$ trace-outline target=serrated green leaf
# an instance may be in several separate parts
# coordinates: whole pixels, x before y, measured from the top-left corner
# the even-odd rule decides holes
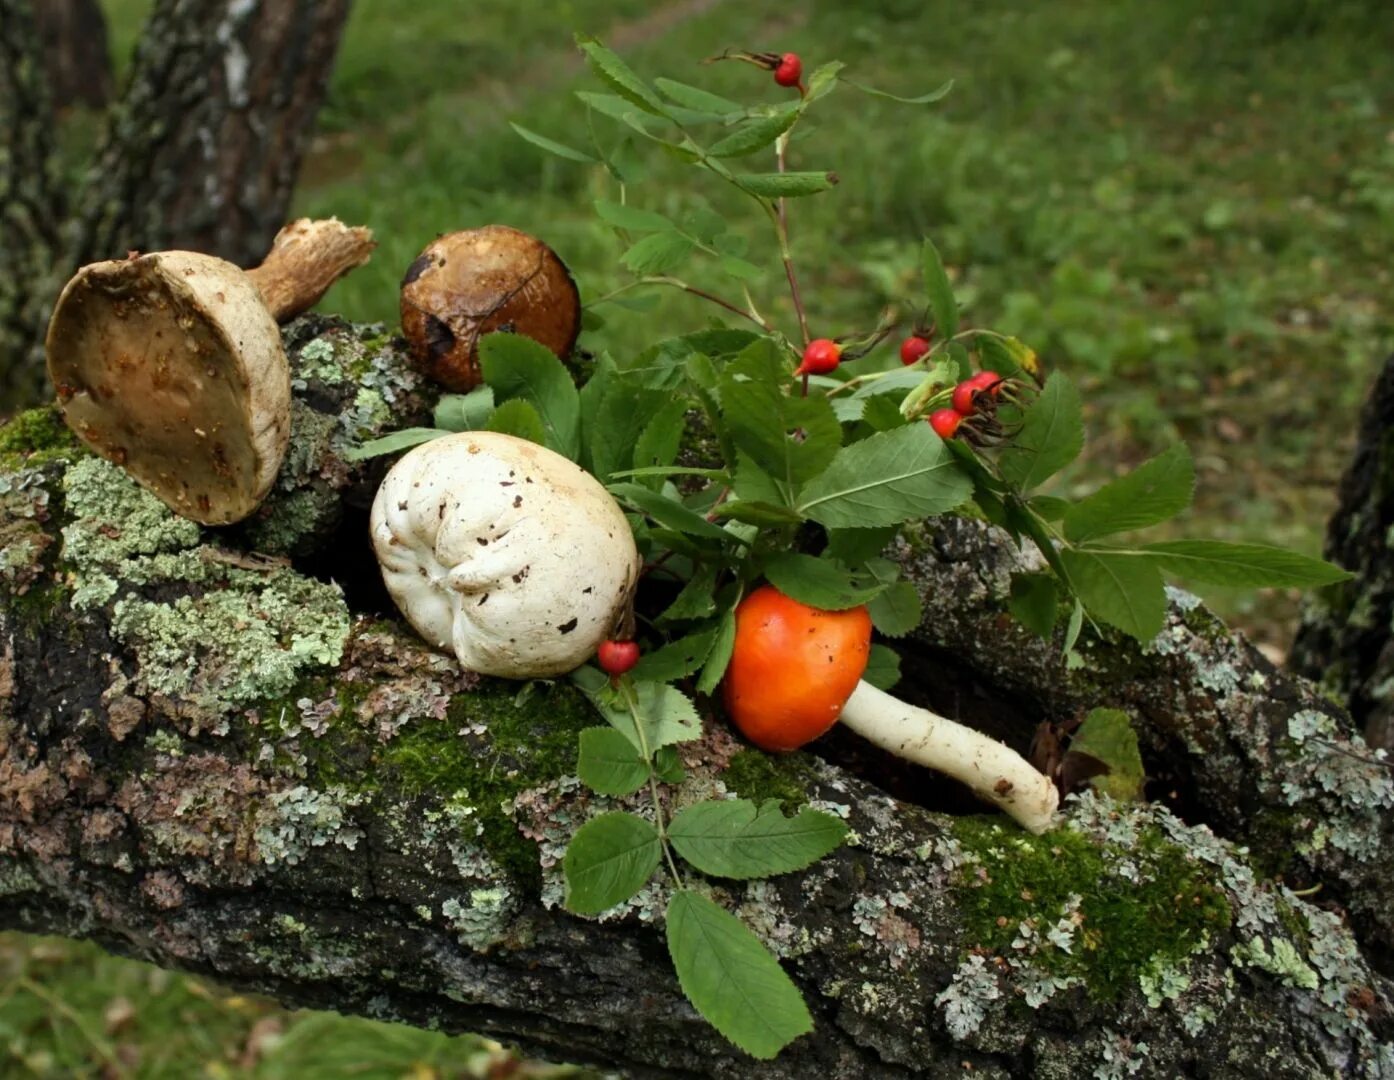
[[[359,461],[386,454],[398,452],[449,434],[452,431],[436,428],[405,428],[372,440],[346,450],[343,455],[347,461]]]
[[[567,160],[589,164],[598,164],[597,159],[591,155],[541,135],[510,121],[510,127],[524,140],[549,153]]]
[[[794,125],[800,115],[800,107],[795,104],[783,108],[770,115],[757,117],[737,127],[709,148],[709,154],[719,158],[732,158],[747,155],[769,146]]]
[[[686,773],[678,753],[673,746],[662,747],[655,755],[654,764],[654,770],[659,781],[668,784],[681,784],[686,778]]]
[[[1083,543],[1101,537],[1142,528],[1169,520],[1191,505],[1196,475],[1189,452],[1183,444],[1177,444],[1069,508],[1063,519],[1065,535],[1073,543]]]
[[[845,67],[845,63],[838,61],[832,61],[821,65],[812,72],[808,79],[808,85],[805,100],[805,105],[811,104],[832,92],[836,87],[839,80],[840,73]]]
[[[623,734],[611,727],[584,729],[580,734],[577,773],[580,780],[595,792],[606,795],[621,796],[637,791],[647,783],[650,772],[649,766],[638,750]]]
[[[576,41],[593,72],[619,95],[628,101],[654,115],[667,118],[670,114],[668,107],[649,86],[612,51],[605,47],[594,37],[577,34]]]
[[[775,799],[758,806],[747,799],[732,800],[711,800],[693,804],[680,811],[668,825],[668,838],[679,854],[704,874],[735,879],[759,878],[802,870],[840,846],[848,830],[838,817],[805,807],[793,818],[785,817]]]
[[[542,418],[532,403],[526,400],[518,398],[504,402],[491,413],[485,425],[485,430],[510,435],[545,446],[548,442],[546,429]]]
[[[714,597],[718,567],[708,564],[701,564],[696,570],[675,599],[657,618],[658,623],[664,623],[702,618],[714,612],[716,608]]]
[[[1083,604],[1076,598],[1068,621],[1064,640],[1062,644],[1062,651],[1068,657],[1073,651],[1082,629],[1084,614]]]
[[[949,340],[957,333],[959,322],[958,308],[951,284],[939,253],[932,240],[925,237],[922,248],[922,258],[924,281],[932,314],[936,327],[938,337],[942,340]]]
[[[862,675],[862,680],[881,690],[889,690],[898,683],[901,677],[900,658],[894,650],[884,645],[873,644],[870,651],[867,665]]]
[[[634,507],[666,528],[695,537],[723,541],[731,540],[730,534],[691,509],[661,493],[631,482],[619,482],[608,485],[608,489],[615,498]]]
[[[730,499],[715,509],[714,513],[724,520],[736,521],[754,525],[778,526],[799,523],[802,519],[799,514],[788,507],[767,502]]]
[[[1136,550],[1165,572],[1208,584],[1246,588],[1286,587],[1291,588],[1319,587],[1347,580],[1352,576],[1346,570],[1325,561],[1267,545],[1198,540],[1177,540],[1150,544]]]
[[[979,336],[975,342],[983,369],[994,371],[1008,378],[1026,375],[1034,377],[1040,373],[1040,361],[1035,351],[1014,337],[984,334]]]
[[[846,528],[886,526],[952,510],[971,496],[972,483],[957,465],[941,439],[924,424],[912,424],[877,434],[838,451],[830,466],[804,489],[799,500],[799,511],[829,528]]]
[[[914,97],[903,97],[844,78],[840,80],[868,95],[893,101],[904,104],[918,105],[935,103],[946,97],[953,87],[954,80],[950,79],[935,89],[925,94]]]
[[[830,190],[837,182],[836,174],[828,172],[805,171],[801,172],[737,174],[734,179],[744,189],[757,196],[771,199],[808,196]]]
[[[761,280],[765,275],[765,271],[760,267],[742,258],[729,254],[722,254],[717,261],[723,273],[742,282],[751,282]]]
[[[691,378],[698,387],[711,390],[717,385],[716,366],[711,359],[736,355],[759,338],[750,331],[722,328],[699,331],[664,340],[646,349],[627,364],[621,364],[622,370],[642,375],[646,387],[672,390],[680,386],[686,378]],[[697,377],[705,372],[711,375],[711,381]]]
[[[1048,522],[1054,522],[1062,520],[1068,512],[1073,504],[1067,499],[1051,496],[1036,495],[1028,500],[1030,507],[1043,519]]]
[[[788,1043],[812,1030],[812,1019],[798,990],[763,944],[744,924],[704,896],[687,888],[673,893],[666,912],[666,940],[683,992],[702,1016],[731,1043],[760,1060],[773,1059]]]
[[[690,237],[674,231],[652,233],[643,237],[626,250],[621,257],[621,262],[632,272],[638,275],[659,275],[667,273],[683,263],[696,248]]]
[[[879,556],[896,536],[897,530],[894,525],[877,528],[862,528],[858,527],[828,530],[828,554],[849,565],[857,565]]]
[[[656,212],[601,199],[595,201],[594,206],[598,216],[607,223],[617,228],[633,232],[676,231],[675,224],[665,216]]]
[[[1051,636],[1058,616],[1059,590],[1057,580],[1049,574],[1018,574],[1012,578],[1009,611],[1019,623],[1039,636],[1047,639]]]
[[[863,399],[886,394],[895,394],[899,396],[924,384],[926,380],[926,371],[917,367],[897,370],[863,384],[852,393],[854,397]]]
[[[1094,788],[1120,801],[1134,801],[1141,798],[1145,779],[1145,772],[1136,733],[1127,713],[1117,709],[1097,708],[1090,712],[1070,741],[1069,751],[1092,755],[1110,768],[1108,774],[1091,777],[1090,782]]]
[[[635,385],[636,381],[615,377],[610,380],[600,401],[594,405],[593,417],[582,418],[590,460],[590,471],[603,482],[609,481],[612,473],[630,468],[638,440],[654,416],[671,403],[671,396],[661,391],[644,389]]]
[[[736,446],[788,492],[814,477],[834,459],[841,441],[842,429],[825,397],[796,397],[787,392],[791,368],[785,366],[774,344],[761,338],[746,348],[727,366],[721,377],[721,406],[726,428]]]
[[[434,411],[433,419],[437,428],[455,432],[483,429],[495,406],[493,389],[486,385],[482,385],[464,395],[452,394],[443,395],[439,400]]]
[[[1128,554],[1114,554],[1064,548],[1059,553],[1070,583],[1087,610],[1093,615],[1141,641],[1150,641],[1163,627],[1166,607],[1164,587],[1160,573],[1148,560]]]
[[[588,821],[575,833],[562,859],[566,889],[564,904],[567,910],[581,915],[597,915],[631,898],[647,883],[660,861],[661,845],[657,829],[649,822],[627,812],[604,813]]]
[[[1021,427],[1000,455],[999,466],[1003,477],[1024,493],[1038,486],[1076,458],[1083,446],[1083,420],[1078,392],[1068,379],[1057,372],[1051,375],[1037,398],[1025,411]]]
[[[612,688],[609,677],[592,666],[584,665],[571,673],[570,678],[587,696],[596,710],[611,726],[628,740],[642,756],[646,746],[649,755],[661,746],[693,740],[701,736],[701,723],[692,702],[676,688],[660,682],[632,681],[633,708],[621,694]]]
[[[579,397],[570,374],[557,356],[544,346],[523,335],[504,333],[493,333],[481,338],[478,347],[480,366],[486,383],[493,389],[496,401],[504,403],[514,399],[522,399],[534,405],[546,432],[545,445],[574,461],[579,452]]]
[[[718,114],[741,113],[745,106],[702,89],[667,78],[661,77],[654,80],[659,91],[678,105],[697,111]]]
[[[882,634],[889,637],[901,637],[918,628],[923,615],[922,601],[916,588],[908,582],[897,582],[869,602],[868,608],[874,627]]]
[[[696,673],[702,666],[710,654],[719,629],[719,624],[714,624],[671,642],[657,650],[644,655],[633,671],[633,677],[638,680],[649,680],[661,682],[672,682]]]
[[[863,404],[861,421],[874,433],[888,431],[908,425],[909,421],[900,412],[898,399],[887,395],[868,399]]]
[[[690,402],[685,398],[669,399],[647,422],[634,444],[632,463],[635,469],[669,468],[677,455],[686,430],[685,419]],[[639,482],[657,489],[662,485],[656,474],[650,480],[639,477]]]
[[[717,636],[697,684],[697,692],[710,695],[720,682],[730,661],[734,646],[736,627],[734,609],[727,609],[722,616]]]
[[[636,110],[635,106],[624,98],[617,95],[598,93],[593,91],[577,90],[574,95],[588,107],[612,119],[620,121],[638,129],[643,129],[645,125],[651,125],[656,128],[662,126],[662,120],[653,116]],[[641,131],[644,135],[650,135],[649,131]]]
[[[740,450],[736,451],[736,466],[732,489],[739,500],[774,505],[785,505],[788,501],[787,491],[781,488],[770,475],[766,472],[747,454]]]
[[[861,605],[885,590],[886,586],[866,575],[857,575],[845,567],[830,560],[787,551],[774,557],[764,565],[765,577],[781,592],[800,603],[823,610],[844,610]]]

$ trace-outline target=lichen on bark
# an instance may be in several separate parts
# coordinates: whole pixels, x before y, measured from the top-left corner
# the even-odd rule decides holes
[[[293,445],[274,503],[257,523],[214,531],[179,521],[109,464],[79,453],[20,448],[0,466],[0,527],[35,537],[34,557],[0,575],[0,925],[96,937],[109,947],[314,1006],[502,1036],[544,1056],[602,1061],[645,1076],[945,1076],[964,1069],[987,1076],[1371,1076],[1394,1072],[1389,987],[1338,916],[1287,887],[1322,881],[1317,900],[1346,902],[1373,957],[1384,927],[1372,905],[1387,841],[1366,811],[1384,795],[1334,747],[1348,746],[1341,716],[1255,660],[1234,638],[1179,596],[1166,636],[1143,649],[1091,640],[1078,669],[1000,619],[1014,557],[978,526],[946,523],[898,553],[932,610],[908,664],[907,696],[932,695],[943,660],[966,698],[981,678],[986,712],[1004,735],[1021,742],[1040,718],[1062,719],[1087,703],[1131,707],[1157,768],[1191,768],[1196,779],[1173,807],[1072,799],[1059,830],[1029,838],[1006,820],[934,813],[869,782],[877,763],[830,742],[826,756],[769,757],[744,747],[709,715],[700,741],[681,747],[689,782],[663,794],[670,803],[734,795],[816,806],[848,821],[849,844],[806,872],[746,885],[695,879],[774,949],[811,1004],[817,1029],[770,1064],[753,1064],[714,1034],[683,999],[667,961],[659,921],[669,886],[657,878],[626,906],[593,920],[564,912],[559,858],[574,830],[596,813],[643,803],[590,794],[575,777],[576,732],[599,721],[568,683],[510,684],[475,676],[413,637],[376,590],[361,528],[376,469],[343,460],[349,441],[422,422],[431,403],[382,332],[311,318],[287,330],[298,401]],[[1257,867],[1319,819],[1347,832],[1295,857],[1285,886]],[[1202,822],[1236,836],[1259,827],[1258,862]],[[944,806],[921,778],[887,787]],[[1223,762],[1248,788],[1242,800],[1214,772]]]

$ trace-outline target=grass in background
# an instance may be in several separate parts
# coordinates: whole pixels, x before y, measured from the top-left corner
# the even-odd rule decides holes
[[[907,95],[956,79],[955,92],[931,110],[901,106],[841,90],[815,113],[816,138],[795,141],[791,168],[833,168],[842,179],[833,193],[792,203],[792,236],[815,335],[869,326],[886,303],[915,304],[919,237],[930,233],[952,268],[967,320],[1017,334],[1081,383],[1088,405],[1089,455],[1061,481],[1087,489],[1180,437],[1193,446],[1200,476],[1196,509],[1177,527],[1187,535],[1280,543],[1317,554],[1361,399],[1394,336],[1390,265],[1394,265],[1394,69],[1373,61],[1394,51],[1394,25],[1377,4],[1326,0],[1143,3],[907,0],[819,0],[793,7],[764,0],[583,0],[533,7],[510,0],[356,0],[296,209],[373,225],[381,243],[374,261],[332,290],[322,308],[395,325],[400,274],[436,233],[499,221],[533,232],[557,248],[591,299],[624,283],[617,240],[593,221],[591,201],[616,194],[602,173],[546,157],[512,134],[508,119],[567,142],[584,143],[584,112],[568,91],[593,86],[570,43],[574,28],[599,34],[645,76],[665,75],[737,97],[783,94],[752,67],[698,62],[730,46],[802,52],[807,68],[836,57],[860,80]],[[280,1075],[237,1064],[258,1022],[277,1017],[265,1003],[221,996],[193,980],[103,957],[92,949],[7,937],[0,956],[114,1047],[131,1041],[174,1075]],[[0,1072],[65,1076],[99,1072],[103,1060],[74,1019],[10,980],[0,1033]],[[285,1021],[288,1042],[304,1026],[351,1059],[386,1047],[382,1077],[462,1065],[476,1044],[316,1014]],[[717,310],[667,291],[644,313],[605,308],[608,324],[585,343],[622,353],[708,322]],[[1289,640],[1298,598],[1206,591],[1208,601],[1260,640],[1281,648]],[[768,273],[755,291],[767,313],[794,327],[765,225],[715,187],[702,189],[716,209],[750,223],[751,255]],[[632,202],[678,216],[700,209],[685,167],[652,156],[649,175],[628,193]],[[103,1010],[123,996],[152,1019],[133,1036],[104,1035]],[[150,0],[107,0],[115,44],[128,47]]]

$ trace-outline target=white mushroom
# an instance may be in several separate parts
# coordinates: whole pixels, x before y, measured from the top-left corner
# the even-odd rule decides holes
[[[290,426],[290,378],[277,324],[312,306],[339,276],[366,261],[373,247],[371,232],[332,220],[295,222],[281,230],[262,265],[247,272],[217,257],[192,252],[167,251],[90,264],[80,269],[59,296],[46,339],[47,365],[68,425],[95,451],[118,464],[180,515],[211,526],[234,522],[253,512],[270,489],[287,448]]]
[[[577,667],[626,622],[641,563],[624,513],[599,482],[581,468],[545,447],[505,434],[466,432],[435,439],[410,451],[386,474],[371,512],[371,537],[389,592],[408,621],[430,644],[454,652],[463,667],[481,673],[519,679],[560,675]]]

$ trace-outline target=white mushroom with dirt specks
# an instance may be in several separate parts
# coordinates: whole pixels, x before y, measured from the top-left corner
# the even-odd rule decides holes
[[[517,679],[558,676],[586,662],[601,642],[626,626],[641,563],[628,522],[616,502],[595,478],[559,454],[523,439],[492,432],[464,432],[436,439],[411,450],[386,474],[370,514],[372,540],[389,593],[410,623],[431,645],[453,651],[464,668],[481,673]]]

